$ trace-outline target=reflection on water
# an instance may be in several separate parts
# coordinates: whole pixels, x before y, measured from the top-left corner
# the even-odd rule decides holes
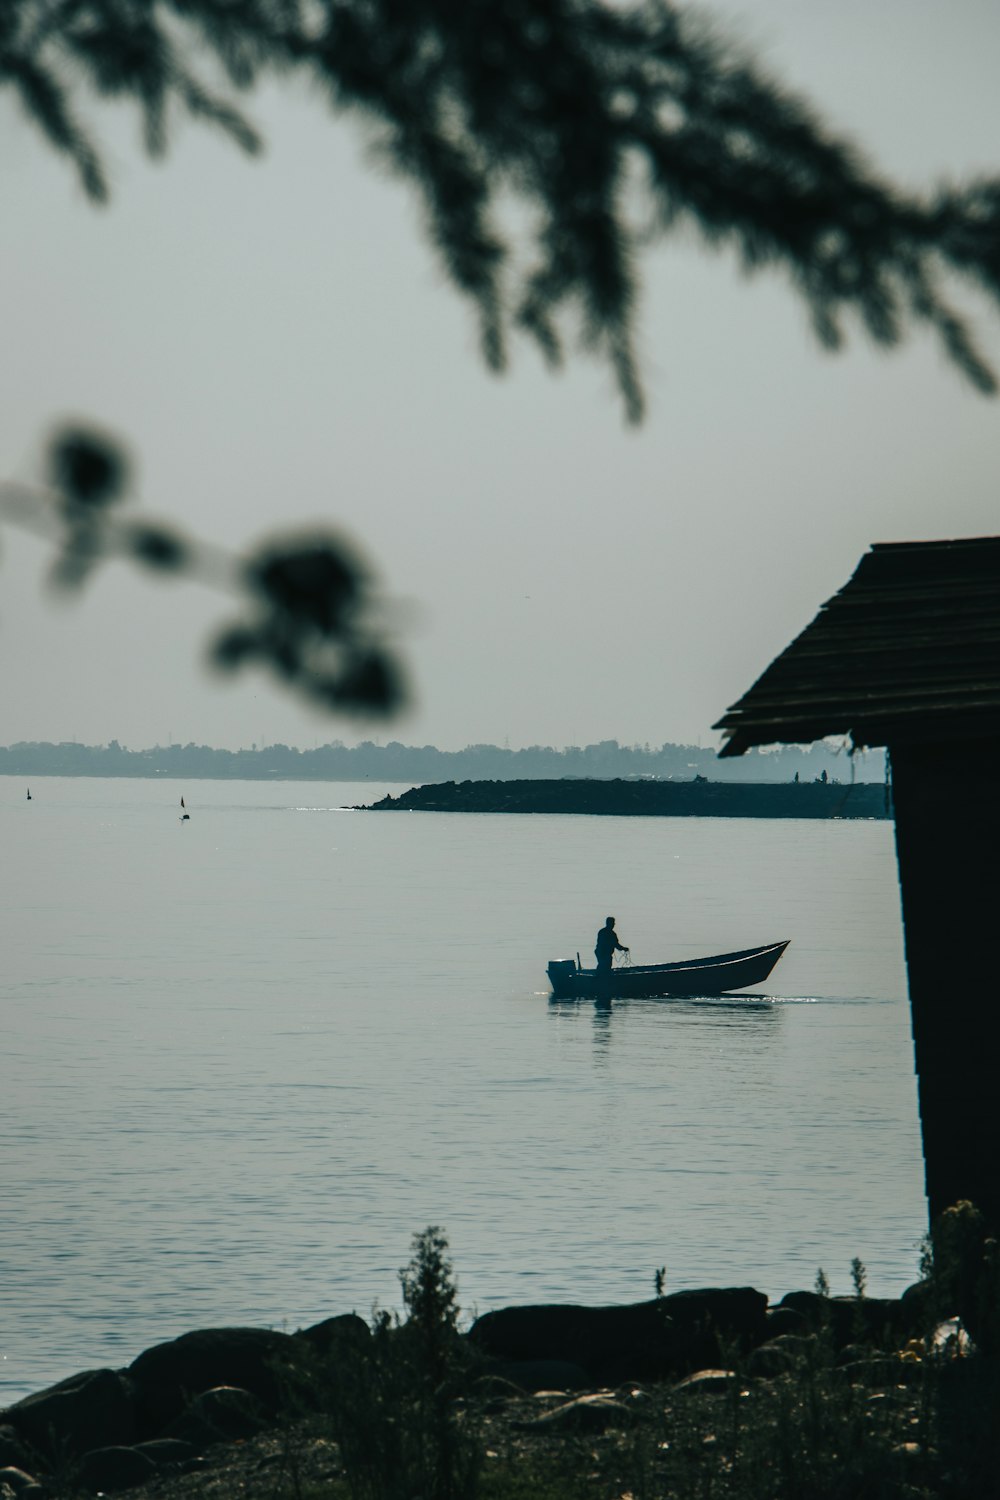
[[[744,1031],[739,1038],[739,1045],[745,1047],[748,1040],[765,1043],[780,1019],[786,1000],[776,1001],[769,997],[735,994],[727,997],[674,997],[610,999],[550,998],[549,1015],[557,1018],[569,1011],[585,1017],[591,1014],[595,1056],[606,1053],[611,1043],[615,1026],[628,1025],[627,1017],[648,1019],[654,1025],[659,1021],[664,1027],[675,1024],[694,1025],[720,1031],[750,1023],[759,1034],[755,1040]]]
[[[726,1014],[740,1015],[758,1012],[772,1012],[781,1006],[799,1003],[816,1003],[812,1000],[733,993],[725,996],[707,996],[621,997],[580,998],[548,996],[551,1013],[567,1008],[592,1008],[599,1012],[622,1011],[646,1011],[654,1015],[669,1008],[671,1014]]]
[[[605,1057],[612,1038],[611,1015],[611,1007],[609,1002],[600,1002],[590,1002],[593,1010],[593,1038],[595,1059],[600,1061]]]

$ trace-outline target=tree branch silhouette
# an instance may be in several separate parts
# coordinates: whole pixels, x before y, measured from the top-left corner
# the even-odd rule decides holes
[[[822,345],[839,348],[852,315],[878,344],[895,346],[910,326],[926,324],[937,334],[948,356],[980,391],[993,392],[997,381],[942,287],[953,276],[1000,302],[1000,178],[913,197],[880,180],[857,149],[827,131],[808,104],[670,0],[611,5],[597,0],[202,0],[10,0],[0,10],[0,75],[51,143],[74,162],[86,192],[99,203],[109,195],[100,150],[81,118],[80,95],[124,99],[136,105],[152,156],[167,149],[170,111],[183,111],[219,126],[247,151],[260,149],[259,136],[228,95],[280,74],[317,81],[334,111],[363,118],[385,162],[420,191],[431,241],[453,285],[476,306],[485,362],[502,370],[512,332],[530,335],[552,365],[564,358],[565,322],[574,323],[584,347],[610,362],[630,421],[640,420],[644,400],[635,347],[639,254],[649,241],[690,224],[706,244],[733,250],[746,270],[780,269],[805,303]],[[502,204],[519,203],[527,230],[504,230]],[[220,88],[201,80],[195,66],[219,75]]]
[[[8,0],[0,6],[0,86],[11,88],[49,143],[68,158],[95,204],[109,198],[102,153],[84,114],[88,99],[122,99],[138,110],[149,154],[164,153],[178,112],[214,124],[246,152],[260,150],[260,138],[233,99],[262,81],[282,77],[318,84],[332,111],[361,121],[385,163],[421,195],[428,235],[450,281],[477,311],[483,357],[491,370],[503,370],[513,336],[531,338],[552,367],[564,361],[568,333],[613,370],[628,422],[641,421],[645,399],[635,347],[640,257],[652,241],[691,227],[707,246],[732,252],[745,270],[782,272],[806,307],[821,345],[839,349],[852,322],[887,348],[921,325],[933,330],[951,362],[982,393],[995,393],[998,382],[945,289],[957,281],[1000,304],[1000,177],[913,196],[880,179],[860,151],[828,130],[809,104],[671,0],[187,0]],[[341,542],[319,538],[251,559],[240,577],[251,615],[215,643],[215,657],[227,666],[260,661],[311,697],[336,707],[392,707],[402,697],[398,665],[365,623],[370,581]],[[108,521],[106,501],[82,493],[82,471],[61,477],[65,542],[58,571],[64,582],[80,581],[110,548],[148,566],[199,573],[199,548],[159,529]]]
[[[127,457],[114,441],[84,429],[65,429],[53,439],[49,452],[52,487],[45,489],[0,483],[0,516],[57,543],[50,581],[63,592],[78,589],[101,563],[119,557],[160,573],[179,575],[236,599],[241,606],[238,616],[218,631],[209,648],[210,661],[227,673],[251,664],[266,670],[308,703],[344,713],[369,717],[394,713],[406,700],[405,672],[389,642],[370,574],[348,543],[330,531],[271,538],[240,559],[162,524],[121,515],[120,508],[130,489]]]

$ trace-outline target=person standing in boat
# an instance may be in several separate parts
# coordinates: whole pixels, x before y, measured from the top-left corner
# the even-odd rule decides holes
[[[615,919],[612,915],[606,918],[605,925],[598,931],[595,947],[595,952],[598,973],[608,973],[612,970],[613,956],[616,951],[629,952],[628,948],[619,942],[615,929]]]

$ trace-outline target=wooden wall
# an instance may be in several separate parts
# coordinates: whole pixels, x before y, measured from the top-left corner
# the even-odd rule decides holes
[[[1000,948],[1000,740],[890,747],[897,847],[928,1200],[931,1218],[961,1198],[970,1199],[983,1211],[995,1232],[1000,1229]]]

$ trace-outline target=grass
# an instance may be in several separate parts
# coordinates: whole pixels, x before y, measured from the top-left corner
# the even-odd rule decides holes
[[[955,1364],[973,1377],[950,1388],[922,1370],[901,1383],[861,1384],[809,1354],[783,1377],[769,1380],[736,1378],[727,1391],[701,1395],[661,1385],[617,1393],[635,1414],[627,1424],[595,1435],[565,1430],[548,1434],[519,1426],[532,1406],[544,1411],[551,1403],[535,1398],[511,1399],[519,1415],[482,1414],[480,1464],[456,1493],[464,1500],[997,1500],[996,1429],[974,1360],[961,1358]],[[286,1495],[289,1500],[356,1500],[357,1482],[344,1471],[320,1485]],[[372,1495],[396,1495],[403,1491],[374,1489]],[[415,1488],[408,1491],[411,1500],[427,1492]],[[935,1387],[928,1402],[925,1382]]]
[[[707,1384],[676,1382],[626,1385],[588,1402],[555,1392],[530,1395],[487,1374],[459,1332],[455,1285],[443,1233],[433,1228],[414,1238],[413,1260],[401,1274],[406,1319],[376,1313],[371,1336],[307,1373],[299,1416],[263,1437],[259,1448],[220,1459],[216,1479],[199,1488],[182,1476],[149,1492],[160,1500],[190,1500],[241,1493],[248,1500],[996,1500],[1000,1492],[1000,1359],[997,1355],[996,1249],[971,1205],[957,1205],[930,1236],[924,1258],[926,1334],[903,1345],[870,1333],[873,1320],[864,1316],[866,1273],[859,1260],[851,1267],[857,1311],[848,1347],[834,1339],[834,1304],[825,1307],[826,1278],[819,1274],[814,1324],[801,1335],[786,1335],[743,1358],[733,1350],[722,1352],[728,1375]],[[956,1311],[956,1298],[978,1329],[978,1347],[962,1336],[936,1341],[931,1333],[944,1308]]]

